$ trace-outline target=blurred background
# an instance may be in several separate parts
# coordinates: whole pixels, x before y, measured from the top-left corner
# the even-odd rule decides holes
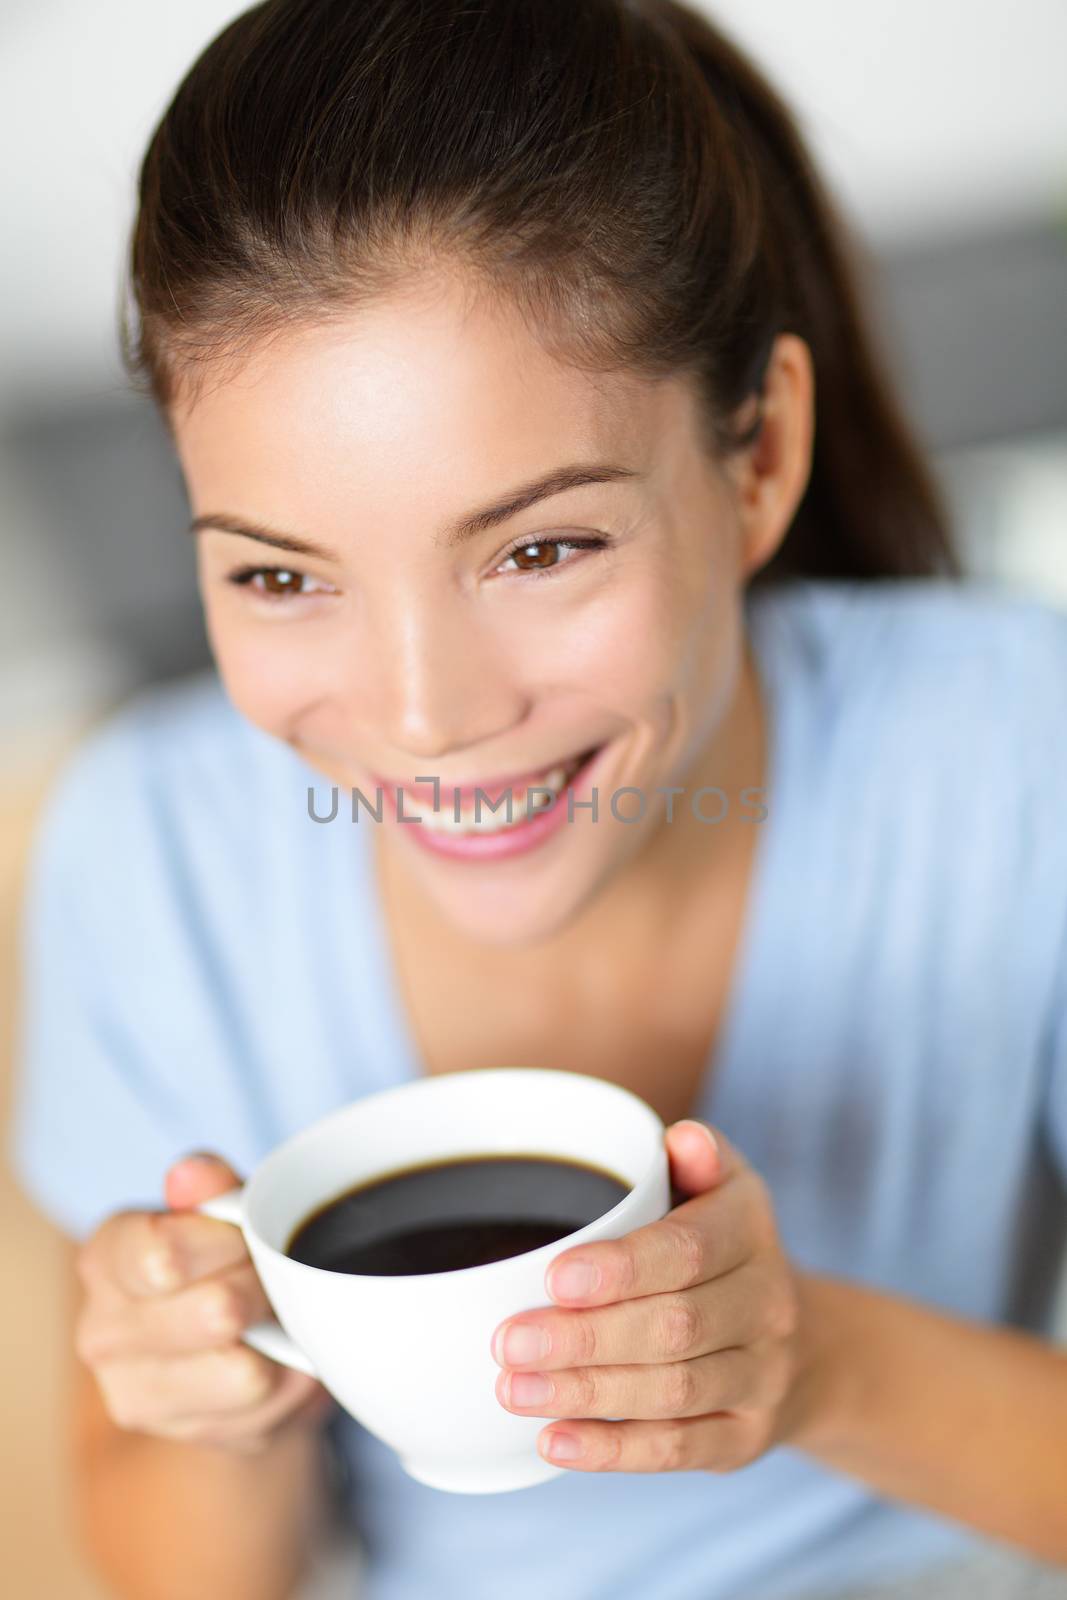
[[[5,560],[0,602],[0,929],[2,1110],[8,1106],[17,971],[16,922],[27,837],[56,761],[94,722],[138,686],[207,666],[180,471],[148,403],[128,395],[118,356],[117,317],[136,166],[154,124],[193,57],[243,7],[218,0],[1,0],[0,105],[5,248],[0,255],[0,531]],[[870,305],[911,416],[947,491],[965,564],[976,578],[1037,593],[1067,608],[1067,7],[1062,0],[876,0],[848,8],[833,0],[721,0],[704,8],[752,53],[790,99],[814,154],[870,257]],[[0,1243],[12,1325],[0,1406],[9,1422],[0,1493],[6,1593],[28,1599],[100,1600],[101,1593],[68,1542],[59,1441],[66,1327],[48,1229],[3,1175]],[[333,1594],[339,1566],[315,1578],[308,1593]]]

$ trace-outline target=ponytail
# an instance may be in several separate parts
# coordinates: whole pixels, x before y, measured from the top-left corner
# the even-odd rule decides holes
[[[873,296],[873,266],[837,213],[782,99],[735,45],[701,15],[674,0],[645,0],[642,9],[676,32],[697,61],[705,83],[758,170],[765,201],[766,249],[777,265],[779,327],[802,336],[811,350],[815,375],[816,424],[811,476],[787,537],[756,580],[768,582],[784,576],[867,578],[961,574],[943,499],[893,390],[884,353],[877,347],[865,301]]]

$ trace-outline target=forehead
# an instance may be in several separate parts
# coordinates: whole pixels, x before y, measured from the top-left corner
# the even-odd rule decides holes
[[[587,373],[549,354],[509,303],[471,295],[447,278],[388,299],[271,336],[189,406],[176,406],[173,417],[176,444],[196,499],[206,503],[246,497],[239,509],[280,515],[279,500],[298,496],[304,521],[309,499],[358,497],[362,508],[388,485],[389,503],[395,506],[398,484],[422,496],[470,499],[577,458],[608,458],[647,469],[662,440],[692,426],[690,387],[678,380],[651,380],[629,372]],[[246,504],[249,488],[272,503],[255,507]]]

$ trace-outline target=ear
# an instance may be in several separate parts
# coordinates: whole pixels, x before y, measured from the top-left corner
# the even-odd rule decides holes
[[[784,332],[777,337],[768,362],[761,395],[750,397],[739,415],[742,427],[762,418],[757,438],[730,460],[730,475],[734,483],[740,531],[741,575],[746,579],[771,559],[787,533],[810,477],[814,436],[814,367],[809,345],[797,335]]]

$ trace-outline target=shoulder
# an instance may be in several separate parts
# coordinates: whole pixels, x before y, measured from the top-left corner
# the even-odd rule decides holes
[[[33,875],[91,896],[100,910],[117,895],[135,899],[196,837],[240,839],[267,795],[298,763],[293,752],[255,727],[233,707],[213,669],[172,683],[144,687],[109,713],[62,759],[46,790],[35,825],[30,856]]]
[[[826,716],[864,724],[874,734],[890,737],[896,725],[907,731],[914,752],[933,743],[969,750],[975,761],[1013,750],[1045,764],[1067,752],[1067,613],[1042,598],[973,581],[932,579],[871,582],[807,580],[769,591],[758,601],[759,626],[773,636],[773,654],[780,667],[805,683]]]
[[[1041,599],[964,581],[806,582],[768,595],[756,607],[757,650],[769,674],[772,701],[783,725],[783,769],[790,774],[802,828],[831,853],[833,882],[843,883],[842,862],[860,883],[895,884],[897,893],[950,906],[975,932],[999,917],[1041,923],[1044,937],[1054,937],[1048,921],[1061,925],[1067,896],[1067,832],[1062,823],[1067,790],[1067,614]]]
[[[825,664],[841,668],[866,661],[886,663],[899,670],[953,662],[978,673],[1011,665],[1022,671],[1067,660],[1067,611],[1036,595],[971,580],[901,579],[866,582],[855,580],[799,580],[765,590],[755,598],[759,609],[770,614]]]

